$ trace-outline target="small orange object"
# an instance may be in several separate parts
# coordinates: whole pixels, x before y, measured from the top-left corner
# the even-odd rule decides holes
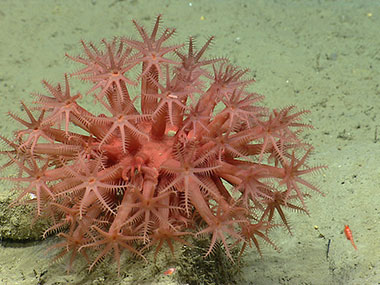
[[[172,275],[176,270],[176,269],[172,267],[173,268],[170,268],[164,272],[164,275]]]
[[[353,239],[352,232],[348,225],[345,225],[344,233],[345,233],[347,239],[350,240],[351,243],[355,249],[356,250],[357,250],[357,246],[355,244]]]

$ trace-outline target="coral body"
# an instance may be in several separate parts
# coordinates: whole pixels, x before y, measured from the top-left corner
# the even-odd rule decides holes
[[[182,45],[168,46],[166,42],[174,33],[174,28],[159,32],[160,15],[149,35],[141,25],[134,22],[142,41],[126,38],[103,41],[104,50],[83,42],[84,56],[67,56],[84,67],[71,75],[93,84],[89,91],[108,113],[95,115],[79,105],[80,94],[72,95],[66,74],[64,84],[53,85],[43,81],[49,95],[38,94],[32,108],[22,102],[28,120],[9,112],[12,118],[23,125],[24,129],[17,131],[13,139],[1,137],[8,147],[1,152],[9,160],[1,168],[17,167],[17,175],[3,178],[17,183],[20,194],[15,203],[33,203],[36,207],[36,218],[46,217],[52,221],[44,236],[56,232],[63,240],[52,247],[60,250],[57,258],[70,252],[69,268],[78,253],[87,259],[91,269],[108,254],[113,254],[120,270],[120,254],[126,251],[144,258],[144,250],[155,246],[157,254],[165,242],[173,252],[173,242],[186,243],[186,235],[209,235],[211,242],[207,254],[211,253],[216,243],[220,242],[231,259],[231,247],[241,246],[241,253],[252,241],[260,253],[258,237],[276,248],[268,236],[268,230],[281,224],[291,231],[283,209],[288,208],[307,213],[304,201],[306,188],[319,192],[304,176],[321,168],[307,166],[306,161],[313,147],[301,141],[299,133],[310,126],[299,121],[306,110],[296,112],[294,106],[272,111],[258,104],[264,97],[246,90],[254,79],[244,79],[247,72],[229,64],[227,59],[202,59],[212,40],[212,36],[197,52],[191,37],[186,52],[182,51]],[[141,73],[135,78],[131,75],[137,68]],[[138,86],[140,94],[134,94],[132,86]]]

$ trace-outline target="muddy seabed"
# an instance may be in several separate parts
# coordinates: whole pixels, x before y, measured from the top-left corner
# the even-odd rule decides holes
[[[283,230],[272,231],[271,237],[281,249],[280,253],[263,244],[263,258],[254,249],[248,250],[244,258],[241,284],[380,284],[380,197],[379,193],[380,177],[380,120],[377,116],[380,110],[380,38],[377,30],[380,25],[380,3],[372,0],[300,1],[250,0],[219,1],[215,0],[189,1],[115,0],[67,1],[24,1],[2,0],[0,11],[0,121],[0,133],[8,137],[18,126],[6,120],[6,111],[19,111],[19,100],[32,101],[31,92],[42,92],[41,78],[54,82],[62,81],[64,72],[71,72],[78,67],[63,58],[65,53],[76,54],[80,51],[80,39],[97,42],[104,37],[109,39],[117,35],[137,36],[130,19],[135,19],[150,28],[157,14],[164,14],[164,25],[177,27],[176,40],[183,42],[190,34],[198,38],[198,47],[212,34],[216,39],[209,55],[229,57],[234,64],[249,68],[256,81],[253,90],[266,96],[265,105],[274,108],[294,104],[300,109],[304,108],[313,111],[308,118],[316,129],[304,134],[304,138],[316,148],[309,165],[329,165],[328,170],[313,177],[312,181],[320,186],[326,197],[315,194],[307,202],[311,216],[287,212],[293,231],[292,237]],[[79,262],[74,273],[65,274],[65,263],[51,264],[51,252],[46,255],[45,249],[56,242],[53,237],[45,241],[23,242],[5,242],[4,237],[21,237],[23,216],[7,216],[10,189],[9,185],[1,184],[0,207],[0,284],[138,284],[139,276],[142,284],[177,284],[175,275],[164,277],[163,273],[171,263],[170,256],[166,251],[161,254],[162,263],[146,265],[124,258],[122,277],[118,279],[114,263],[103,262],[93,273],[88,273],[84,263]],[[356,252],[343,233],[345,223],[350,225],[358,248]],[[73,80],[72,89],[81,90],[81,83]],[[326,254],[329,239],[330,245],[327,259]]]

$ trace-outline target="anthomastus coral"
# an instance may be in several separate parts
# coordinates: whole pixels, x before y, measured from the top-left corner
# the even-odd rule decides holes
[[[133,21],[142,39],[120,38],[102,42],[102,48],[82,41],[84,56],[66,56],[82,65],[82,69],[70,75],[92,84],[88,92],[104,109],[105,114],[93,114],[79,104],[82,95],[73,93],[69,84],[69,77],[65,75],[63,84],[53,85],[43,80],[48,95],[38,94],[33,106],[21,103],[28,118],[9,113],[12,118],[24,127],[11,139],[0,136],[8,147],[1,152],[8,160],[1,168],[15,167],[17,175],[3,178],[17,183],[17,190],[21,193],[14,203],[31,203],[35,205],[37,218],[47,217],[52,222],[43,237],[56,232],[63,240],[52,248],[60,250],[56,258],[69,254],[69,269],[78,254],[84,256],[91,269],[107,255],[112,253],[120,270],[120,255],[125,251],[145,259],[144,251],[152,247],[158,252],[165,243],[174,251],[173,242],[188,244],[186,236],[210,236],[209,255],[217,242],[221,242],[227,255],[232,259],[230,248],[240,246],[242,251],[253,242],[260,253],[259,238],[276,247],[268,236],[268,231],[281,223],[290,231],[290,227],[283,209],[307,212],[304,201],[307,188],[319,192],[304,176],[321,168],[308,166],[306,162],[312,147],[300,140],[299,133],[312,125],[301,123],[301,118],[307,111],[296,111],[294,106],[272,111],[258,104],[264,97],[246,90],[254,79],[245,79],[248,70],[233,66],[225,58],[205,59],[204,54],[212,41],[212,37],[197,51],[190,37],[187,47],[166,44],[176,30],[170,29],[159,31],[160,15],[150,33]],[[138,76],[133,76],[136,70],[140,72]]]

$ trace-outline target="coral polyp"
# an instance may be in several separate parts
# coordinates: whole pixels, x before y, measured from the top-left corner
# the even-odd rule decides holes
[[[158,16],[152,31],[148,32],[134,20],[141,40],[124,37],[101,41],[102,48],[82,41],[83,56],[66,55],[81,65],[81,69],[64,78],[64,84],[53,85],[43,80],[48,95],[38,94],[32,106],[22,103],[27,119],[10,112],[11,117],[23,126],[12,139],[1,137],[8,147],[1,152],[8,160],[2,168],[15,167],[17,175],[3,178],[17,183],[20,194],[14,203],[31,203],[35,205],[37,218],[48,218],[52,223],[43,235],[56,234],[63,240],[53,247],[59,250],[57,257],[69,255],[69,269],[77,256],[82,255],[88,261],[90,270],[107,255],[112,253],[120,271],[120,255],[125,251],[144,259],[144,251],[153,247],[158,252],[165,244],[174,252],[173,243],[188,244],[187,236],[207,236],[211,239],[206,255],[210,254],[217,243],[222,245],[228,257],[232,259],[231,249],[238,246],[242,252],[253,243],[260,253],[259,239],[277,248],[267,234],[272,227],[282,225],[290,231],[284,208],[307,212],[304,200],[309,196],[308,190],[321,192],[303,177],[324,167],[310,167],[305,163],[313,147],[301,140],[300,133],[311,126],[301,120],[306,110],[296,111],[294,106],[271,110],[261,104],[263,97],[248,90],[254,79],[246,78],[248,70],[234,66],[225,58],[206,59],[205,55],[213,36],[197,51],[192,37],[186,45],[167,45],[174,33],[175,29],[160,29],[161,16]],[[78,78],[91,84],[86,96],[92,95],[104,111],[101,115],[92,113],[79,103],[84,95],[72,91],[69,81]]]

